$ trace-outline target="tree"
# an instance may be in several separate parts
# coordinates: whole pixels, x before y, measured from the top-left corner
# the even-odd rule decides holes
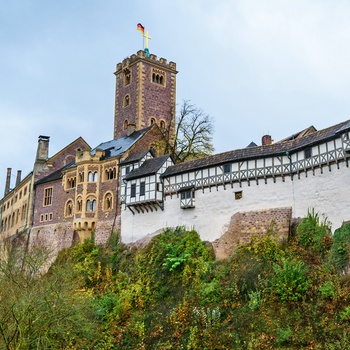
[[[41,246],[34,246],[25,255],[22,248],[15,248],[9,245],[2,244],[0,254],[0,349],[42,349],[67,348],[74,345],[78,348],[83,348],[91,342],[91,338],[95,330],[92,310],[89,306],[89,298],[79,291],[79,281],[71,274],[72,268],[66,265],[54,265],[45,273],[52,252]]]
[[[189,102],[191,101],[184,100],[176,119],[174,138],[168,138],[165,153],[170,153],[177,162],[183,162],[207,156],[213,153],[214,149],[212,142],[212,135],[214,131],[213,119],[202,110],[194,105]],[[173,127],[169,122],[168,129],[166,130],[167,136],[171,135],[170,131]]]

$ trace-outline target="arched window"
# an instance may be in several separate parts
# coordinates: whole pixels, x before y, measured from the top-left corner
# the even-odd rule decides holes
[[[96,200],[92,200],[91,207],[91,209],[94,213],[96,210]]]
[[[165,122],[166,121],[162,120],[160,122],[160,128],[163,130],[165,130]]]
[[[150,121],[150,125],[156,124],[155,123],[155,118],[151,118]]]
[[[109,192],[105,194],[103,204],[104,202],[103,209],[105,210],[109,210],[113,209],[113,195]]]
[[[73,216],[73,202],[74,201],[70,200],[66,203],[65,212],[65,216],[68,217]]]
[[[82,210],[82,198],[80,197],[77,199],[77,203],[76,208],[77,212],[81,212]]]
[[[128,93],[126,96],[125,94],[123,106],[126,107],[130,105],[130,96]]]
[[[128,127],[128,120],[125,120],[124,123],[124,129],[127,129]]]
[[[114,167],[112,168],[106,169],[105,172],[105,180],[109,180],[117,178],[116,177],[116,168]]]
[[[98,179],[98,172],[96,171],[92,172],[91,170],[88,174],[88,182],[96,182]]]
[[[95,212],[96,210],[96,206],[97,204],[96,199],[93,198],[89,198],[86,202],[86,212]]]

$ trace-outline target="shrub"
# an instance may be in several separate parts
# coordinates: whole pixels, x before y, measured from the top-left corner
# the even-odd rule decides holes
[[[335,230],[333,238],[333,242],[330,251],[330,259],[333,264],[338,271],[344,272],[349,262],[350,255],[349,251],[350,241],[350,223],[344,223],[339,229]]]
[[[297,237],[299,244],[305,247],[310,247],[315,249],[317,253],[321,254],[324,257],[329,251],[331,244],[332,240],[331,235],[331,229],[330,224],[326,217],[321,221],[318,213],[315,213],[313,208],[308,214],[306,218],[304,218],[297,228]]]
[[[319,287],[319,291],[321,294],[323,298],[327,299],[334,300],[336,296],[336,289],[332,281],[325,281],[322,286]]]
[[[307,277],[307,269],[302,261],[295,261],[291,259],[283,259],[283,265],[275,264],[274,267],[274,272],[275,274],[272,280],[272,284],[273,292],[277,294],[282,301],[291,302],[295,302],[301,300],[305,297],[305,293],[308,289],[310,284]]]

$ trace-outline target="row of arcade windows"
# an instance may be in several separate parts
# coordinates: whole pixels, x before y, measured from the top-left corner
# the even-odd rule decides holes
[[[166,125],[164,120],[160,120],[159,122],[159,126],[161,130],[165,130],[166,126]],[[128,120],[127,119],[124,121],[123,128],[125,131],[128,128],[129,124]],[[149,121],[149,125],[152,125],[156,123],[156,119],[153,117],[151,117]]]
[[[165,85],[165,73],[159,74],[161,73],[153,73],[152,76],[152,82],[163,86]],[[124,86],[126,86],[130,84],[131,82],[131,74],[130,70],[126,68],[125,70],[124,68]]]
[[[114,209],[113,208],[113,196],[111,193],[107,193],[104,197],[103,204],[103,210],[105,211]],[[91,197],[86,201],[85,206],[86,213],[87,212],[95,212],[97,207],[97,202],[95,198]],[[65,216],[73,216],[74,212],[74,208],[73,201],[71,200],[66,203],[65,212]],[[77,205],[76,209],[78,213],[83,211],[83,201],[80,197],[77,201]]]
[[[54,220],[53,219],[53,213],[48,213],[44,214],[41,214],[40,217],[40,222],[45,222]]]

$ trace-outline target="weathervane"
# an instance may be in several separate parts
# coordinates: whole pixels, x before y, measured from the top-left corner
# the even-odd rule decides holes
[[[151,56],[150,55],[148,45],[148,40],[152,38],[148,35],[148,31],[147,30],[145,35],[145,29],[140,22],[139,24],[138,22],[137,26],[137,30],[138,30],[142,33],[143,39],[143,44],[144,50],[146,54],[147,57]]]

